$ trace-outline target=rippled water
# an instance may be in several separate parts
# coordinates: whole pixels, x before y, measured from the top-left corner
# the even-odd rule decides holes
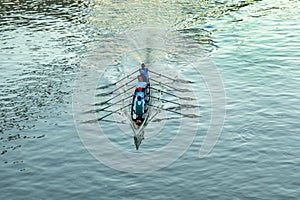
[[[300,173],[299,123],[300,105],[299,81],[300,77],[299,65],[300,19],[300,4],[298,0],[226,1],[80,1],[70,0],[59,3],[52,1],[8,1],[0,0],[0,33],[1,37],[0,56],[0,175],[0,195],[1,199],[148,199],[299,199]],[[198,83],[201,89],[197,94],[199,98],[201,117],[197,134],[192,144],[182,156],[171,165],[157,171],[137,174],[117,171],[101,163],[88,152],[81,141],[76,129],[72,107],[72,95],[77,86],[78,75],[90,69],[92,63],[99,73],[107,68],[102,65],[104,56],[116,58],[109,67],[120,69],[126,65],[136,65],[146,58],[147,52],[138,55],[125,57],[120,51],[108,52],[105,45],[117,44],[123,46],[123,42],[115,43],[121,33],[136,30],[144,30],[147,26],[176,32],[206,52],[221,74],[226,94],[226,118],[221,136],[213,150],[206,158],[198,159],[199,150],[205,138],[210,121],[211,111],[209,94],[203,82]],[[169,57],[164,62],[172,62],[173,69],[191,80],[199,80],[180,58]],[[141,153],[161,148],[163,142],[154,137],[147,138],[147,133],[141,147]],[[120,143],[122,149],[135,152],[132,137],[126,135],[116,136],[109,137]],[[172,121],[167,121],[163,131],[165,140],[172,138]],[[85,78],[85,84],[95,86],[91,80]],[[119,133],[118,127],[111,127],[113,133]],[[182,53],[190,51],[184,47]]]

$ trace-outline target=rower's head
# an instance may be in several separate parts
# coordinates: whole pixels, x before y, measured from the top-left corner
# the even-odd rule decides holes
[[[136,124],[139,125],[143,124],[142,123],[142,121],[140,120],[136,120]]]
[[[145,68],[145,64],[143,62],[141,65],[142,68]]]
[[[139,92],[143,91],[142,90],[142,87],[138,87],[137,90]]]
[[[138,96],[137,99],[139,101],[143,100],[142,99],[141,96]]]
[[[142,82],[143,80],[143,78],[140,74],[138,77],[138,81]]]

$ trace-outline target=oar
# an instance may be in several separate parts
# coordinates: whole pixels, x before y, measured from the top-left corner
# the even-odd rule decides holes
[[[96,96],[105,96],[110,95],[122,88],[126,85],[129,84],[129,83],[134,81],[135,79],[132,80],[123,85],[118,88],[117,88],[114,90],[110,92],[97,94]],[[127,90],[124,90],[127,91],[130,89],[134,88],[135,86],[136,85],[133,86]]]
[[[167,102],[177,105],[181,108],[197,108],[201,106],[196,105],[186,104],[182,104],[174,101],[161,98],[152,96],[150,97],[156,99],[159,101],[163,102]]]
[[[183,115],[182,113],[175,111],[172,110],[167,108],[160,107],[153,105],[149,104],[149,106],[154,107],[158,109],[164,110],[167,111],[172,112],[176,114]]]
[[[184,117],[190,118],[194,118],[201,117],[199,115],[191,114],[185,114],[175,111],[170,108],[165,108],[152,105],[149,105],[149,106],[157,108],[163,110],[167,111],[180,115]]]
[[[169,92],[159,89],[155,88],[151,86],[151,89],[153,89],[163,94],[164,93],[177,98],[179,99],[186,100],[196,100],[194,98],[190,97],[181,97]]]
[[[177,105],[181,106],[181,104],[177,102],[169,100],[168,100],[161,98],[153,96],[150,96],[150,97],[158,100],[159,101],[172,103]]]
[[[179,79],[175,79],[171,77],[164,75],[160,73],[155,72],[155,71],[150,70],[148,71],[159,76],[165,77],[166,78],[170,80],[176,81],[184,83],[193,83],[195,82],[187,80]]]
[[[113,106],[113,105],[128,99],[133,97],[133,95],[129,95],[131,96],[128,96],[118,101],[113,104],[112,104],[100,109],[96,109],[96,112],[104,111],[106,109],[112,106]]]
[[[159,110],[158,108],[157,111],[156,110],[155,114],[152,115],[150,119],[149,119],[145,125],[146,125],[153,120],[160,111]],[[160,107],[162,107],[161,105]]]
[[[107,100],[104,101],[99,103],[95,103],[94,105],[96,106],[100,106],[106,104],[112,100],[120,96],[120,94],[119,94],[117,95],[116,95]],[[129,88],[128,89],[123,91],[124,93],[132,89],[133,87]]]
[[[118,81],[114,83],[109,84],[104,86],[99,87],[96,89],[103,89],[107,88],[111,86],[113,86],[127,78],[128,78],[132,75],[138,71],[137,69],[136,71],[135,71],[128,75]]]
[[[105,119],[100,120],[103,122],[115,123],[120,124],[129,124],[125,122],[128,122],[125,120],[121,121],[117,121]]]
[[[121,110],[131,105],[132,104],[127,104],[129,105],[125,105],[125,106],[113,111],[110,111],[112,112],[100,118],[98,118],[98,121],[100,121],[109,116],[115,113],[116,113]]]
[[[167,84],[163,84],[163,83],[154,79],[151,79],[151,81],[152,81],[159,84],[170,88],[177,91],[184,92],[192,92],[190,90],[186,89],[176,88]]]

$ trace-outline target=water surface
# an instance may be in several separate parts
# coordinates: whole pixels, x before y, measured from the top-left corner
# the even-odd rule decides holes
[[[250,1],[129,1],[69,1],[61,3],[53,2],[20,1],[16,2],[0,1],[0,30],[1,39],[0,56],[0,105],[0,170],[1,176],[0,183],[1,199],[142,199],[294,199],[299,199],[299,166],[300,160],[299,135],[299,87],[300,73],[298,67],[300,63],[299,56],[300,29],[299,18],[300,3],[296,0],[284,1],[276,0]],[[204,82],[200,82],[199,101],[201,105],[201,118],[197,134],[192,144],[180,158],[169,166],[157,171],[138,174],[122,172],[112,169],[95,159],[84,147],[77,133],[73,117],[72,96],[76,82],[77,75],[88,66],[91,56],[97,56],[103,45],[115,40],[122,32],[154,27],[180,33],[206,52],[221,74],[226,94],[226,118],[221,136],[212,152],[202,160],[198,158],[200,148],[203,143],[209,124],[211,115],[210,98]],[[119,68],[127,64],[135,65],[144,59],[145,53],[126,60],[117,52],[105,52],[118,58],[111,65]],[[148,137],[141,146],[142,151],[151,151],[162,144],[156,137]],[[120,144],[122,148],[134,152],[134,146],[131,136],[122,134]],[[171,63],[175,70],[186,65],[174,56]],[[166,123],[164,137],[172,137],[172,123]],[[115,136],[111,136],[113,140],[118,141],[120,129],[116,126],[111,128]],[[185,68],[184,75],[193,81],[197,78]],[[98,70],[105,70],[106,66],[97,64]],[[87,80],[86,84],[94,84]]]

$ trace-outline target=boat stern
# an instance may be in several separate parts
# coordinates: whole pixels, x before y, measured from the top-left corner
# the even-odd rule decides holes
[[[139,134],[134,136],[134,143],[136,147],[136,150],[138,150],[141,143],[144,138],[144,131],[143,131]]]

